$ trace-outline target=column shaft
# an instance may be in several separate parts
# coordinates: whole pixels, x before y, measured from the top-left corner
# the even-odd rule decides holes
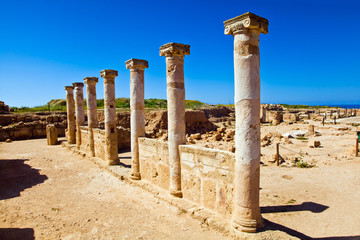
[[[144,60],[135,59],[131,59],[126,61],[126,65],[127,69],[130,69],[130,96],[131,118],[131,152],[132,162],[131,166],[132,170],[130,178],[134,180],[141,180],[140,170],[139,147],[138,141],[138,137],[144,137],[145,133],[144,100],[144,69],[148,67],[148,62]]]
[[[186,143],[185,130],[185,100],[184,77],[184,70],[183,66],[184,62],[184,56],[190,54],[190,47],[191,46],[177,43],[168,43],[160,47],[160,55],[166,57],[167,81],[168,127],[168,145],[169,151],[170,173],[170,192],[173,196],[182,197],[181,184],[181,167],[179,145]]]
[[[66,86],[65,88],[66,92],[66,96],[67,114],[67,118],[68,138],[68,143],[71,144],[75,144],[76,142],[76,138],[75,133],[76,135],[75,122],[75,109],[73,91],[73,87],[71,86]]]
[[[83,126],[85,123],[84,108],[83,89],[84,84],[80,82],[76,82],[78,83],[73,83],[73,85],[75,93],[75,103],[76,123],[76,141],[77,147],[79,150],[82,142],[80,125],[81,126]]]
[[[94,77],[87,77],[83,79],[86,85],[87,107],[88,130],[89,148],[91,155],[91,156],[95,157],[95,148],[94,141],[93,128],[97,128],[98,126],[97,113],[97,109],[96,88],[96,83],[98,82],[98,78]]]
[[[111,70],[101,70],[101,75],[104,79],[104,103],[105,125],[105,158],[109,165],[114,165],[119,163],[118,156],[117,136],[116,125],[116,119],[115,96],[115,76],[117,76],[117,71]]]
[[[267,33],[268,20],[251,13],[247,13],[224,22],[225,26],[225,34],[230,34],[234,36],[234,71],[235,93],[235,115],[236,119],[235,140],[236,153],[235,151],[234,208],[232,215],[232,219],[234,227],[244,232],[256,232],[257,228],[263,226],[259,203],[260,163],[260,74],[259,37],[260,33]]]

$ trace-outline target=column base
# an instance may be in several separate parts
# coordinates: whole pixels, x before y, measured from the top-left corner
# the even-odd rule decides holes
[[[257,221],[254,219],[242,219],[238,220],[232,220],[232,225],[236,230],[247,233],[256,233],[257,229],[262,228],[264,227],[263,220]]]
[[[110,165],[118,165],[120,163],[119,160],[107,160],[109,166]]]
[[[183,196],[182,191],[180,190],[172,190],[171,189],[170,194],[175,197],[182,198]]]
[[[135,180],[141,180],[141,177],[140,172],[133,172],[132,174],[131,172],[130,179]]]

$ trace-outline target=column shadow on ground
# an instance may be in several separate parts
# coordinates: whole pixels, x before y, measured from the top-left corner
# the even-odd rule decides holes
[[[0,228],[0,239],[13,240],[20,240],[18,239],[25,240],[33,240],[35,239],[34,230],[31,228]]]
[[[360,239],[360,235],[352,236],[341,236],[325,237],[313,238],[298,231],[287,227],[277,223],[272,222],[266,219],[264,219],[265,227],[259,231],[262,232],[269,230],[278,230],[286,233],[294,237],[301,238],[299,239],[306,240],[353,240],[358,240]]]
[[[271,206],[261,207],[261,213],[272,213],[289,212],[306,211],[310,211],[314,213],[320,213],[324,211],[329,208],[328,206],[312,202],[303,202],[302,204],[294,205],[289,205]],[[271,230],[278,230],[286,233],[294,237],[307,240],[308,239],[313,239],[318,240],[316,239],[333,240],[338,240],[342,239],[347,240],[360,240],[360,235],[352,236],[337,236],[329,237],[313,238],[298,231],[287,227],[283,225],[276,223],[266,219],[264,219],[265,227],[262,229],[260,229],[260,232]]]
[[[261,209],[261,213],[270,213],[287,212],[306,211],[310,211],[314,213],[320,213],[324,211],[330,207],[324,205],[312,202],[303,202],[302,204],[292,205],[269,206],[259,208]]]
[[[20,196],[20,193],[26,189],[34,186],[43,182],[49,178],[45,175],[41,175],[38,169],[33,169],[30,165],[26,164],[27,159],[0,159],[0,200],[13,198]]]

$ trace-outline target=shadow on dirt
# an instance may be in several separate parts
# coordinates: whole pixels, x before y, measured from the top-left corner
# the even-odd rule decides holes
[[[20,193],[26,189],[34,186],[43,182],[49,178],[45,175],[40,175],[38,169],[33,168],[29,165],[25,163],[29,159],[0,159],[0,200],[12,198],[20,196]]]
[[[306,211],[310,211],[314,213],[320,213],[324,211],[329,208],[328,206],[312,202],[304,202],[301,204],[293,205],[289,205],[271,206],[261,207],[261,213],[272,213],[289,212]],[[272,230],[276,230],[284,232],[294,237],[306,240],[318,239],[331,240],[338,240],[342,239],[347,240],[356,240],[360,239],[360,236],[337,236],[329,237],[313,238],[298,231],[287,227],[283,225],[264,219],[265,228],[259,230],[262,232]]]
[[[18,239],[25,240],[33,240],[35,239],[34,230],[31,228],[0,228],[0,239],[13,240],[20,240]]]

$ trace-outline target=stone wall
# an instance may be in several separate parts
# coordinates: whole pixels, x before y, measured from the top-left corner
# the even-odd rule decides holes
[[[139,148],[140,168],[141,178],[162,188],[167,190],[169,189],[170,175],[169,157],[168,148],[168,143],[163,141],[154,139],[146,138],[139,138]]]
[[[234,185],[233,186],[234,172],[234,162],[235,155],[234,153],[213,149],[209,149],[192,145],[179,145],[182,173],[182,190],[184,198],[200,206],[206,207],[223,215],[229,218],[231,217]],[[170,170],[168,150],[168,143],[160,140],[145,138],[139,138],[140,171],[142,179],[151,183],[164,189],[169,190],[170,174]]]
[[[232,209],[234,185],[233,186],[235,163],[235,154],[230,152],[205,148],[193,145],[179,145],[181,159],[182,183],[182,189],[184,198],[193,202],[200,206],[208,208],[230,218],[231,217]]]
[[[291,113],[287,112],[288,113],[284,113],[283,116],[283,121],[286,122],[295,122],[299,121],[299,114],[295,113]]]
[[[94,128],[93,131],[94,138],[95,156],[105,160],[105,130],[97,128]],[[118,151],[119,150],[126,149],[130,148],[130,131],[127,129],[121,127],[117,127]],[[86,126],[82,126],[80,127],[81,131],[81,141],[80,150],[86,153],[90,154],[90,143],[89,138],[88,127]]]

